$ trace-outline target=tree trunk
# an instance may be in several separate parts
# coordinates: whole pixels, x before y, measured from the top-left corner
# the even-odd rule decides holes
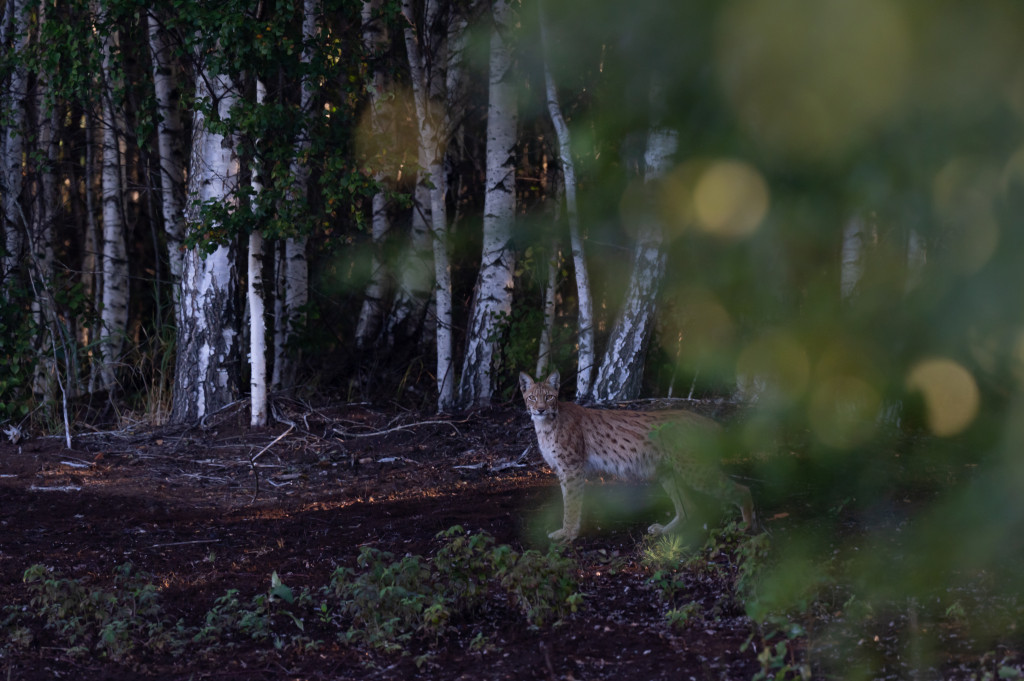
[[[249,307],[250,355],[251,427],[263,427],[267,426],[268,402],[267,398],[266,329],[263,276],[262,272],[264,249],[264,240],[262,234],[256,229],[249,234],[248,247],[248,261],[247,294]]]
[[[867,245],[871,237],[869,226],[862,217],[856,216],[849,219],[843,230],[841,254],[840,287],[841,298],[845,300],[851,298],[855,292],[864,274]]]
[[[654,206],[644,205],[633,218],[638,222],[638,234],[634,254],[632,271],[626,297],[609,340],[594,386],[594,397],[599,401],[634,399],[639,395],[647,349],[654,329],[657,292],[664,273],[665,257],[662,247],[662,228]],[[650,183],[664,174],[677,147],[677,132],[668,129],[653,127],[648,134],[645,158],[645,183]]]
[[[275,250],[274,269],[275,278],[274,339],[274,360],[271,384],[275,391],[294,387],[299,359],[297,352],[290,351],[288,347],[305,321],[303,308],[308,303],[308,286],[309,274],[306,250],[308,238],[304,233],[286,238],[284,245]],[[310,145],[306,134],[296,142],[291,167],[294,182],[292,197],[301,204],[306,204],[309,179],[308,157]],[[313,42],[318,33],[319,0],[304,0],[302,29],[304,46],[301,58],[305,64],[313,60]],[[309,77],[304,75],[301,82],[300,105],[305,117],[313,116],[314,84]]]
[[[542,45],[544,52],[544,69],[546,98],[549,114],[556,132],[560,164],[562,169],[567,218],[578,299],[578,355],[576,396],[578,400],[585,399],[590,393],[595,360],[593,307],[588,270],[580,224],[576,190],[575,162],[572,156],[570,131],[562,113],[557,94],[557,87],[549,67],[547,24],[543,2],[540,6],[540,25]]]
[[[185,202],[184,187],[185,179],[183,155],[181,145],[183,131],[179,109],[175,94],[177,88],[169,41],[154,13],[151,9],[148,15],[149,37],[155,98],[157,106],[157,132],[159,173],[162,214],[167,243],[169,265],[174,284],[179,281],[182,270],[182,245],[185,234],[184,207]]]
[[[483,250],[467,338],[467,345],[459,390],[459,402],[464,407],[484,406],[490,402],[493,389],[493,372],[499,345],[500,325],[506,323],[510,314],[514,281],[514,253],[511,242],[516,206],[515,170],[518,115],[515,83],[512,79],[513,45],[511,33],[515,18],[507,0],[493,0],[494,27],[491,34],[489,92],[487,123],[486,178],[483,223]]]
[[[391,227],[387,198],[386,187],[389,183],[389,174],[386,169],[378,169],[373,176],[378,187],[372,199],[371,232],[372,239],[371,278],[366,290],[356,329],[356,344],[362,350],[373,344],[380,332],[384,315],[384,304],[389,288],[389,272],[382,255],[384,241]],[[381,56],[387,49],[389,40],[386,28],[378,14],[383,0],[367,0],[362,9],[363,47],[374,69],[369,90],[370,124],[371,133],[375,140],[381,139],[388,131],[385,93],[387,79]]]
[[[551,347],[555,319],[558,281],[558,273],[561,254],[553,240],[552,245],[552,252],[548,260],[548,276],[545,288],[545,294],[543,314],[543,322],[538,347],[538,358],[535,372],[535,376],[544,376],[554,369],[552,366]]]
[[[443,164],[447,143],[444,115],[444,78],[440,66],[445,63],[437,38],[430,30],[436,25],[440,9],[438,0],[426,0],[425,14],[422,24],[417,23],[411,0],[402,0],[402,12],[409,24],[405,31],[405,36],[419,135],[419,158],[428,160],[425,167],[430,185],[430,221],[434,266],[436,328],[435,333],[436,355],[436,379],[438,387],[438,412],[449,411],[454,407],[454,371],[452,331],[452,298],[450,265],[447,248],[447,212],[445,202],[446,187]]]
[[[307,236],[298,236],[286,239],[275,251],[274,270],[277,282],[275,300],[274,325],[274,362],[271,384],[276,391],[293,387],[295,383],[299,358],[296,352],[290,351],[288,347],[295,337],[298,329],[305,324],[303,308],[308,301],[308,263],[306,250]]]
[[[171,421],[178,423],[194,422],[229,404],[236,398],[239,384],[238,312],[236,297],[236,250],[233,243],[220,246],[204,258],[196,248],[186,252],[183,261],[177,336],[177,357]],[[238,185],[239,162],[233,141],[207,128],[204,114],[197,109],[194,124],[194,140],[188,194],[194,198],[190,206],[189,223],[198,223],[200,206],[207,201],[230,201],[235,196]],[[208,73],[199,68],[196,75],[196,99],[217,103],[221,119],[227,119],[235,97],[233,84],[228,76]]]
[[[60,352],[66,359],[66,369],[72,365],[75,353],[73,342],[64,331],[55,301],[51,294],[54,270],[54,226],[58,209],[56,169],[59,159],[58,133],[61,118],[55,104],[47,106],[49,86],[42,75],[36,82],[37,94],[37,153],[31,155],[35,158],[35,168],[29,173],[34,179],[32,189],[34,198],[28,232],[28,249],[31,260],[31,275],[36,293],[31,304],[31,310],[37,329],[37,361],[34,377],[34,393],[44,395],[47,401],[56,401],[58,387],[63,387],[55,352],[60,344]]]
[[[423,328],[434,280],[433,269],[433,254],[431,224],[431,190],[427,185],[426,173],[420,171],[414,191],[408,242],[398,260],[396,289],[391,314],[388,319],[387,340],[389,347],[397,348],[417,340],[423,344],[427,330]],[[418,162],[421,168],[426,168],[430,160],[423,155],[423,145],[419,145]],[[433,332],[430,336],[432,342]]]
[[[0,184],[3,188],[2,196],[4,252],[0,265],[0,279],[5,287],[11,285],[20,267],[26,225],[21,203],[23,191],[23,162],[25,147],[28,80],[25,67],[17,63],[12,69],[3,96],[3,108],[6,119],[3,129],[3,156],[0,160]],[[7,0],[4,4],[3,22],[5,38],[12,41],[11,56],[26,52],[28,45],[28,32],[25,23],[24,0]]]
[[[103,232],[102,241],[102,300],[100,333],[101,383],[104,390],[113,391],[118,384],[116,367],[120,361],[127,327],[128,311],[128,267],[121,176],[122,163],[117,116],[113,102],[117,88],[112,64],[116,40],[115,35],[108,35],[104,40],[103,68],[104,72],[103,117],[102,171],[101,175]]]
[[[260,428],[267,426],[267,361],[265,305],[263,275],[264,238],[258,229],[254,228],[248,238],[247,284],[247,297],[249,308],[249,332],[251,427]],[[251,185],[253,192],[252,200],[255,204],[263,187],[260,177],[260,166],[255,162],[252,171]],[[266,89],[262,81],[256,80],[256,105],[263,106],[266,94]],[[256,140],[256,157],[259,158],[259,140]]]

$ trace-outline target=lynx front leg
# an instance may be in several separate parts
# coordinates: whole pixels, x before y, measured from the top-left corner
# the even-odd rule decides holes
[[[582,500],[584,485],[584,477],[580,475],[559,475],[563,501],[563,525],[561,529],[549,533],[549,538],[554,541],[565,542],[571,542],[578,536],[581,523]]]

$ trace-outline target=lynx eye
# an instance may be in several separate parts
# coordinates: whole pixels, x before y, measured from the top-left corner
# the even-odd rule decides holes
[[[552,400],[554,396],[552,395],[548,395],[544,398],[549,402],[552,401]]]

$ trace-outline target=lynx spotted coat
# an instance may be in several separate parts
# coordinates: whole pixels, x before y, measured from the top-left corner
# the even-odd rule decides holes
[[[647,528],[652,535],[672,532],[686,515],[689,490],[695,490],[736,505],[749,528],[755,523],[750,489],[732,481],[714,464],[703,460],[698,450],[701,444],[715,438],[720,429],[714,421],[689,411],[643,412],[584,408],[572,402],[558,402],[559,375],[556,371],[543,381],[535,381],[525,373],[520,373],[520,385],[527,408],[533,422],[542,456],[559,478],[563,499],[563,527],[548,535],[555,541],[572,541],[579,534],[584,481],[588,471],[611,473],[621,478],[644,480],[660,479],[675,508],[675,517],[665,526],[656,523]],[[663,429],[672,436],[662,436]]]

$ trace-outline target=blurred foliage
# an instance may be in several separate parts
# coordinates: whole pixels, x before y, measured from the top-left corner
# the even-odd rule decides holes
[[[658,193],[669,255],[656,358],[675,367],[650,367],[649,378],[662,384],[682,378],[722,392],[739,379],[746,395],[758,399],[737,421],[732,435],[750,455],[744,463],[762,506],[799,515],[792,542],[777,548],[778,561],[761,602],[800,610],[827,567],[865,603],[921,597],[980,579],[996,593],[1015,593],[1024,585],[1016,569],[1024,555],[1024,473],[1021,380],[1024,376],[1024,233],[1018,224],[1024,207],[1024,8],[1014,3],[770,0],[670,3],[550,2],[555,78],[566,90],[586,93],[567,104],[580,158],[582,204],[591,241],[596,298],[613,309],[624,277],[620,247],[629,243],[629,228],[617,214],[635,134],[654,123],[679,129],[681,151]],[[860,227],[856,285],[843,294],[844,234]],[[649,105],[652,83],[664,90],[665,108]],[[836,565],[828,557],[856,550],[860,558]]]

